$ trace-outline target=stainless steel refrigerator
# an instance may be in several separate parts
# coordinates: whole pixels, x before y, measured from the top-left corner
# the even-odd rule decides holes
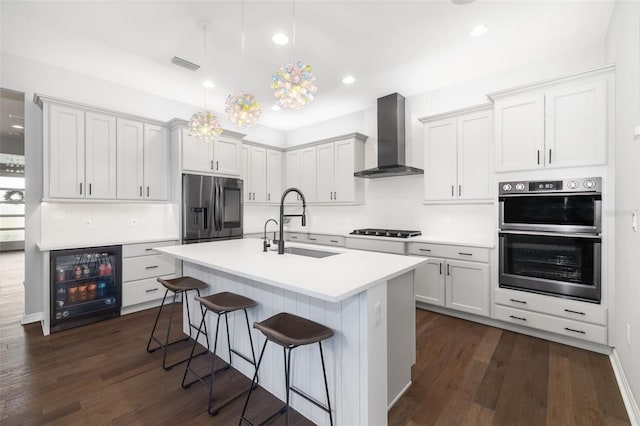
[[[198,175],[184,174],[182,178],[182,192],[183,202],[182,217],[183,243],[186,244],[226,239],[242,238],[243,232],[243,183],[241,179]]]

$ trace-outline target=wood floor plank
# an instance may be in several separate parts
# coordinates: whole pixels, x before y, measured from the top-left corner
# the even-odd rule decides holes
[[[548,395],[547,402],[547,410],[546,423],[552,425],[556,424],[570,426],[574,425],[573,410],[573,400],[570,365],[568,356],[564,346],[556,343],[551,343],[549,349]]]
[[[485,375],[477,390],[474,402],[488,409],[494,410],[502,389],[505,375],[510,363],[517,337],[516,333],[504,331],[501,336],[498,344],[492,357]]]
[[[597,425],[602,424],[602,417],[599,409],[599,405],[595,388],[589,368],[588,357],[588,353],[572,347],[569,351],[571,360],[570,367],[573,401],[573,406],[574,420],[576,425]]]

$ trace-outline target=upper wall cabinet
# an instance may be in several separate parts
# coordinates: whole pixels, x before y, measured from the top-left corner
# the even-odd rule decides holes
[[[317,176],[317,146],[309,146],[304,148],[291,150],[285,153],[285,189],[292,187],[299,189],[304,193],[306,203],[316,202],[317,198],[316,194]],[[301,201],[300,196],[296,193],[290,193],[286,201],[294,203]]]
[[[597,165],[606,164],[609,112],[608,101],[613,79],[612,66],[588,72],[495,93],[488,95],[494,102],[495,124],[496,172]]]
[[[252,204],[279,204],[282,191],[282,152],[278,150],[270,149],[264,146],[244,144],[241,145],[240,176],[244,183],[244,202]]]
[[[114,116],[85,111],[81,109],[54,103],[45,103],[43,105],[44,122],[43,133],[44,137],[45,169],[43,174],[45,198],[58,199],[116,199],[116,120]]]
[[[492,116],[491,105],[488,104],[420,119],[424,125],[425,163],[425,201],[476,200],[487,200],[491,198],[490,189]]]
[[[239,176],[241,172],[241,154],[240,150],[241,144],[241,140],[244,135],[235,132],[225,131],[216,141],[210,142],[204,141],[189,135],[185,129],[182,139],[182,170],[186,172],[208,173],[235,176]]]
[[[117,172],[117,189],[118,199],[135,200],[167,200],[169,193],[169,162],[168,158],[169,150],[167,130],[165,127],[127,119],[117,119],[117,151],[118,155]]]

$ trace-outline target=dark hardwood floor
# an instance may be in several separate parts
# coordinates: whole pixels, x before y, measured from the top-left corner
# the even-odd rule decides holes
[[[608,357],[603,355],[423,310],[417,310],[416,320],[417,334],[417,362],[412,371],[413,385],[391,410],[388,417],[390,425],[605,425],[629,425],[629,420]]]
[[[0,254],[0,425],[83,424],[170,425],[177,424],[237,424],[243,400],[236,401],[212,418],[206,412],[206,391],[198,383],[185,391],[180,385],[183,372],[183,364],[166,373],[161,367],[161,351],[149,355],[144,348],[157,310],[150,310],[43,337],[38,323],[21,327],[22,303],[22,277],[20,256]],[[417,362],[413,370],[414,384],[389,413],[389,425],[473,424],[492,425],[572,425],[629,424],[608,358],[602,355],[418,309],[417,314]],[[248,385],[249,380],[232,369],[220,375],[219,401]],[[258,419],[278,408],[281,402],[261,389],[252,398],[251,420]],[[171,357],[181,356],[190,348],[186,344],[171,353]],[[291,424],[299,425],[310,423],[296,413]],[[200,368],[207,369],[209,357],[202,356],[197,359]],[[282,417],[273,424],[284,424]]]

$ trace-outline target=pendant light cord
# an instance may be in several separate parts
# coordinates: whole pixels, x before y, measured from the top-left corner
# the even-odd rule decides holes
[[[244,59],[245,49],[245,15],[244,10],[245,12],[244,4],[244,0],[242,0],[241,5],[241,29],[242,33],[241,34],[241,43],[242,55]]]
[[[292,30],[292,36],[293,40],[292,41],[293,55],[292,62],[296,61],[295,60],[296,37],[296,4],[295,0],[292,0],[293,4],[293,10],[292,17],[293,21]]]
[[[206,24],[204,25],[203,26],[203,69],[207,68],[206,58],[207,60],[206,40],[207,40],[206,36],[207,28]],[[203,86],[203,111],[206,115],[207,107],[207,88]]]

